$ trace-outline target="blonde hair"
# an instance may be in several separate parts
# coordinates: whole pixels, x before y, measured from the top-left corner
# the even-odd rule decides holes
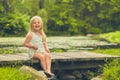
[[[34,25],[32,25],[34,20],[37,19],[41,22],[41,27],[40,32],[42,35],[42,41],[45,42],[46,42],[46,37],[45,33],[43,29],[43,22],[41,18],[42,17],[37,16],[33,16],[30,21],[30,31],[34,32],[32,31],[34,31],[33,26]]]

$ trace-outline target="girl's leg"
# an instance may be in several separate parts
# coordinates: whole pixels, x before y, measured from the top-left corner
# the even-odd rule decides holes
[[[46,67],[48,72],[51,73],[51,57],[49,53],[44,53],[46,61]]]
[[[40,60],[40,63],[44,71],[47,71],[46,60],[45,59],[45,55],[44,55],[40,53],[35,53],[34,56],[34,58],[36,58]]]
[[[44,53],[46,61],[46,62],[47,74],[48,72],[51,76],[55,76],[51,71],[51,58],[50,53]]]

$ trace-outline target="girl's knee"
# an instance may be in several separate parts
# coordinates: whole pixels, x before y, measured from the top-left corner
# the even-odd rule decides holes
[[[45,60],[45,56],[39,56],[40,61],[41,60]]]
[[[51,57],[50,53],[45,53],[45,56],[51,58]]]
[[[37,54],[37,58],[40,60],[45,60],[45,56],[41,54]]]

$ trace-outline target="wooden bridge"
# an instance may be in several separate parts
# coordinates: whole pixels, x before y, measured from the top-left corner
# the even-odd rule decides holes
[[[53,72],[55,70],[64,70],[79,69],[83,69],[96,68],[105,63],[105,60],[110,60],[116,58],[120,58],[120,56],[115,56],[103,54],[93,53],[91,52],[81,51],[79,52],[72,52],[56,53],[52,53],[52,68]],[[31,65],[38,69],[42,69],[39,67],[38,68],[39,62],[39,61],[34,59],[30,60],[27,53],[22,53],[20,54],[9,55],[7,54],[0,55],[0,66],[11,65],[15,64],[16,65],[20,65],[18,64],[25,65]]]

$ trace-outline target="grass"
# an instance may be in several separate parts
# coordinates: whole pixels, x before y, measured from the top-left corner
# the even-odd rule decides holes
[[[120,59],[118,58],[119,59],[115,59],[111,62],[105,65],[105,67],[103,67],[103,75],[104,75],[102,79],[103,80],[120,80],[120,75],[119,77],[120,71]]]
[[[117,32],[112,32],[104,34],[100,34],[100,36],[98,37],[105,39],[110,42],[119,43],[120,43],[120,34],[119,36],[120,32],[120,31],[115,31]]]
[[[120,59],[118,58],[116,59],[112,60],[114,61],[108,62],[106,63],[104,67],[102,67],[104,77],[103,75],[102,80],[120,80],[120,75],[119,77],[120,71],[120,67],[119,69],[120,65]],[[116,48],[118,49],[98,49],[91,52],[94,52],[103,54],[116,55],[120,56],[120,48]]]
[[[119,77],[120,71],[120,59],[118,58],[116,59],[112,60],[114,61],[108,62],[106,63],[104,67],[102,67],[103,73],[104,77],[103,75],[102,80],[120,80],[120,75]],[[116,55],[120,56],[120,48],[116,48],[118,49],[108,49],[100,50],[100,49],[92,51],[93,52],[105,54]]]
[[[93,50],[92,52],[104,54],[115,55],[116,55],[120,56],[120,48],[113,48],[111,49],[101,49]]]
[[[104,77],[103,75],[102,80],[120,80],[120,75],[119,77],[120,71],[120,59],[118,58],[116,59],[112,60],[114,61],[108,62],[106,63],[104,67],[102,67],[103,69],[103,73]],[[92,51],[93,52],[105,54],[116,55],[120,56],[120,48],[116,48],[118,49],[108,49],[100,50],[100,49]]]
[[[30,76],[31,75],[26,75],[28,74],[24,75],[20,72],[19,71],[19,67],[0,67],[0,80],[29,80]]]
[[[115,59],[109,63],[106,64],[103,68],[103,73],[104,77],[103,75],[102,80],[120,80],[120,75],[119,77],[120,71],[120,59],[118,58],[116,59]],[[116,43],[120,43],[120,34],[119,36],[120,32],[120,31],[115,31],[117,32],[113,32],[106,34],[102,34],[101,33],[100,38],[102,38],[110,42]],[[115,48],[117,49],[101,49],[103,50],[98,49],[93,51],[93,52],[105,54],[116,55],[120,56],[120,48]]]

